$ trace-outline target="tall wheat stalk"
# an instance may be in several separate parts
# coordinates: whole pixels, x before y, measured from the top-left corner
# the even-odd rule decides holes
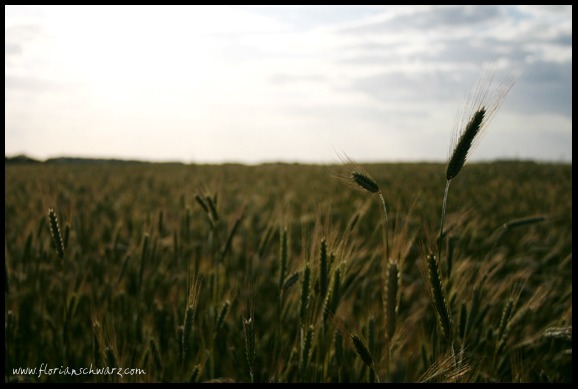
[[[493,65],[487,65],[483,69],[479,80],[469,94],[458,118],[457,125],[454,131],[450,156],[446,170],[446,183],[443,198],[438,241],[438,259],[441,260],[443,236],[443,229],[449,188],[451,180],[457,176],[467,162],[468,157],[479,143],[492,119],[516,80],[517,76],[514,72],[496,88],[493,84]]]
[[[346,155],[344,154],[339,156],[347,170],[345,174],[341,173],[336,177],[347,185],[355,189],[378,195],[383,210],[384,218],[384,222],[383,229],[385,245],[385,260],[389,260],[389,247],[388,218],[386,202],[382,192],[376,181],[372,178],[370,174],[358,164]]]

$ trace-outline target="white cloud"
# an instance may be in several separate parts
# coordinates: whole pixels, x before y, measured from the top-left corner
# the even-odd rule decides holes
[[[554,135],[546,120],[523,121],[523,115],[540,115],[559,125],[556,130],[571,137],[571,96],[572,30],[571,7],[503,6],[294,6],[284,7],[238,6],[192,6],[172,7],[150,6],[7,6],[5,47],[6,153],[25,152],[41,158],[62,154],[110,156],[151,159],[254,162],[270,160],[332,161],[333,147],[342,148],[358,160],[445,159],[452,121],[464,96],[485,61],[496,60],[506,68],[521,64],[525,71],[498,114],[510,117],[512,125],[523,122],[535,136],[520,139],[516,153],[497,147],[479,155],[489,158],[536,154],[536,159],[561,154],[572,160],[563,142],[552,142],[538,153],[534,143]]]

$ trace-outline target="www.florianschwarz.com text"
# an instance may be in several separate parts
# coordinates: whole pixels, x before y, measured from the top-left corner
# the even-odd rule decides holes
[[[111,367],[102,367],[96,368],[91,365],[87,367],[74,368],[61,366],[57,367],[50,367],[47,363],[43,363],[38,367],[20,367],[12,369],[12,375],[32,375],[39,378],[43,375],[66,375],[70,376],[93,375],[116,375],[120,376],[129,375],[136,375],[147,374],[143,369],[135,368]]]

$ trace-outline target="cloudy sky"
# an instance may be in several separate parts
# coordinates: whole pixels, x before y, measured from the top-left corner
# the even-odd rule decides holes
[[[493,63],[495,86],[519,74],[474,153],[471,160],[526,159],[572,162],[572,6],[487,5],[479,6],[418,6],[5,6],[5,153],[9,156],[22,153],[42,159],[64,155],[209,163],[232,162],[254,163],[278,161],[316,163],[334,163],[341,152],[360,162],[389,161],[445,161],[468,94],[486,63]]]

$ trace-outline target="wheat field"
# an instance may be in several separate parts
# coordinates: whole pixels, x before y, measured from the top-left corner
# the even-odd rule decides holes
[[[572,382],[572,165],[505,161],[467,164],[452,181],[451,192],[443,194],[447,179],[443,163],[363,164],[354,176],[348,165],[263,164],[258,166],[105,163],[97,164],[5,164],[5,382]],[[440,235],[440,215],[444,196],[447,200]],[[354,185],[343,185],[348,176]]]

